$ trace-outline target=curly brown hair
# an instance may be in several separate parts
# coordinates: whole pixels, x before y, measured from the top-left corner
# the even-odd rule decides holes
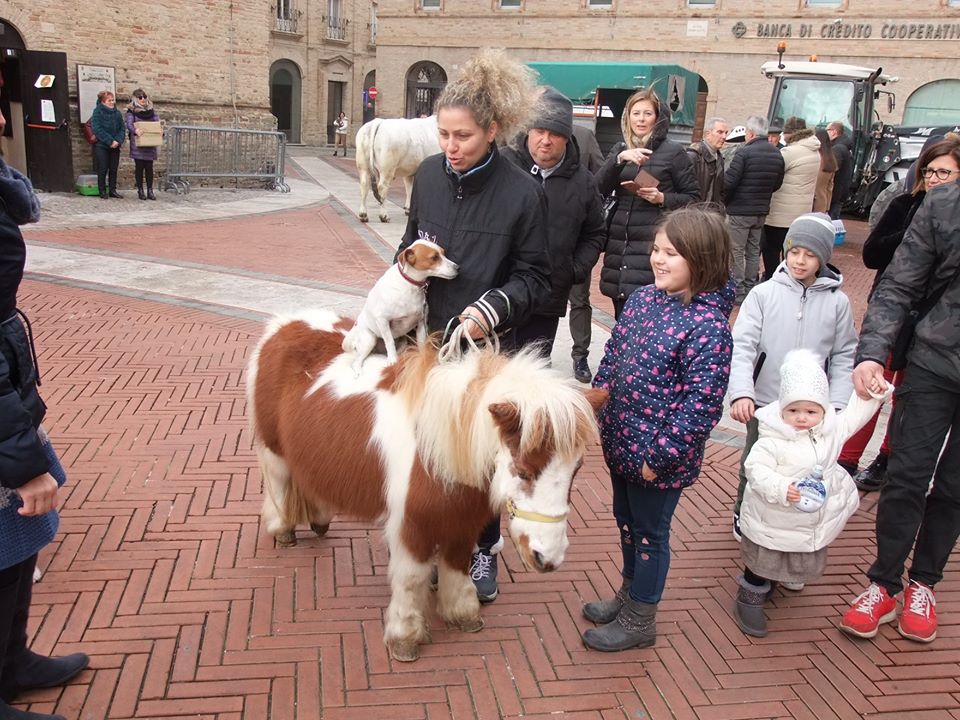
[[[511,138],[523,129],[532,111],[535,97],[535,74],[530,68],[508,57],[502,49],[485,49],[465,63],[458,79],[446,85],[436,103],[435,112],[450,107],[458,107],[468,109],[479,126],[486,131],[495,123],[497,128],[496,137],[501,138]]]

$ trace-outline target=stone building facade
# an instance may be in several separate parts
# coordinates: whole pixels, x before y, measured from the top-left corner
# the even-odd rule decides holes
[[[706,116],[719,114],[738,124],[749,114],[766,114],[773,84],[759,73],[762,62],[777,59],[777,44],[786,41],[785,59],[804,60],[815,54],[819,61],[878,67],[900,79],[889,88],[897,94],[897,107],[889,114],[885,102],[878,103],[881,120],[898,123],[912,101],[945,104],[960,112],[960,70],[957,63],[960,34],[960,0],[717,0],[439,0],[380,0],[377,54],[381,116],[418,115],[410,99],[419,79],[426,80],[425,66],[436,76],[454,76],[460,63],[481,46],[503,47],[521,61],[674,63],[701,75],[706,93]]]
[[[124,109],[134,88],[145,88],[165,122],[269,130],[282,129],[293,143],[325,144],[334,118],[342,108],[352,120],[354,133],[365,113],[372,118],[376,105],[366,100],[365,88],[374,84],[376,24],[376,3],[369,0],[265,0],[198,2],[187,0],[92,0],[83,4],[51,0],[5,0],[0,3],[0,70],[6,82],[0,92],[0,107],[13,116],[3,146],[11,163],[29,169],[41,188],[50,181],[39,160],[49,164],[69,153],[73,160],[70,172],[52,172],[63,181],[48,189],[66,189],[64,177],[92,171],[91,151],[82,134],[77,66],[110,68],[114,76],[119,108]],[[33,86],[38,67],[54,76],[49,117],[36,123],[39,104]],[[34,101],[33,118],[28,117],[30,101]],[[157,169],[164,170],[163,152]]]

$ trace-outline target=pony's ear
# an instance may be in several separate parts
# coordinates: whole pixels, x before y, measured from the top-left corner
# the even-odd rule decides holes
[[[587,400],[590,404],[595,414],[599,412],[599,411],[607,401],[609,397],[609,393],[606,389],[592,388],[584,392]]]
[[[488,409],[493,417],[494,421],[504,435],[518,435],[520,431],[520,415],[518,406],[514,403],[510,402],[500,402],[489,405]]]

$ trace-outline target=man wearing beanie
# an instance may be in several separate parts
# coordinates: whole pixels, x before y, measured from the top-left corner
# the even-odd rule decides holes
[[[548,238],[552,262],[550,299],[530,319],[527,324],[516,329],[518,343],[524,344],[538,340],[545,341],[544,351],[547,356],[551,353],[560,317],[565,316],[570,289],[573,285],[587,281],[603,247],[606,231],[602,215],[602,204],[595,180],[581,160],[580,149],[573,135],[573,111],[571,101],[554,88],[548,86],[542,89],[535,104],[529,130],[516,138],[502,153],[542,183],[548,202]],[[591,378],[584,347],[581,358],[574,357],[575,378],[588,384]]]
[[[756,286],[744,300],[733,328],[734,347],[728,393],[731,403],[731,418],[746,424],[747,436],[741,462],[739,491],[734,508],[734,535],[739,537],[739,512],[746,480],[744,463],[758,436],[756,410],[778,400],[780,385],[779,369],[788,352],[797,348],[806,348],[824,359],[829,372],[830,404],[838,410],[845,407],[853,390],[851,376],[857,339],[849,299],[841,289],[842,275],[828,263],[834,246],[835,229],[829,216],[823,213],[807,213],[796,218],[788,228],[784,248],[785,259],[776,269],[771,279]]]

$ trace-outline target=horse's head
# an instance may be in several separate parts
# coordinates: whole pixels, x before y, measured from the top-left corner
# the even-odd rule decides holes
[[[510,533],[526,567],[542,572],[554,570],[562,563],[569,542],[566,533],[572,480],[581,465],[587,447],[598,440],[596,412],[607,399],[608,391],[592,389],[584,391],[565,383],[556,385],[552,392],[529,401],[504,401],[491,404],[488,408],[500,433],[501,447],[495,462],[493,486],[504,500],[509,516]]]

